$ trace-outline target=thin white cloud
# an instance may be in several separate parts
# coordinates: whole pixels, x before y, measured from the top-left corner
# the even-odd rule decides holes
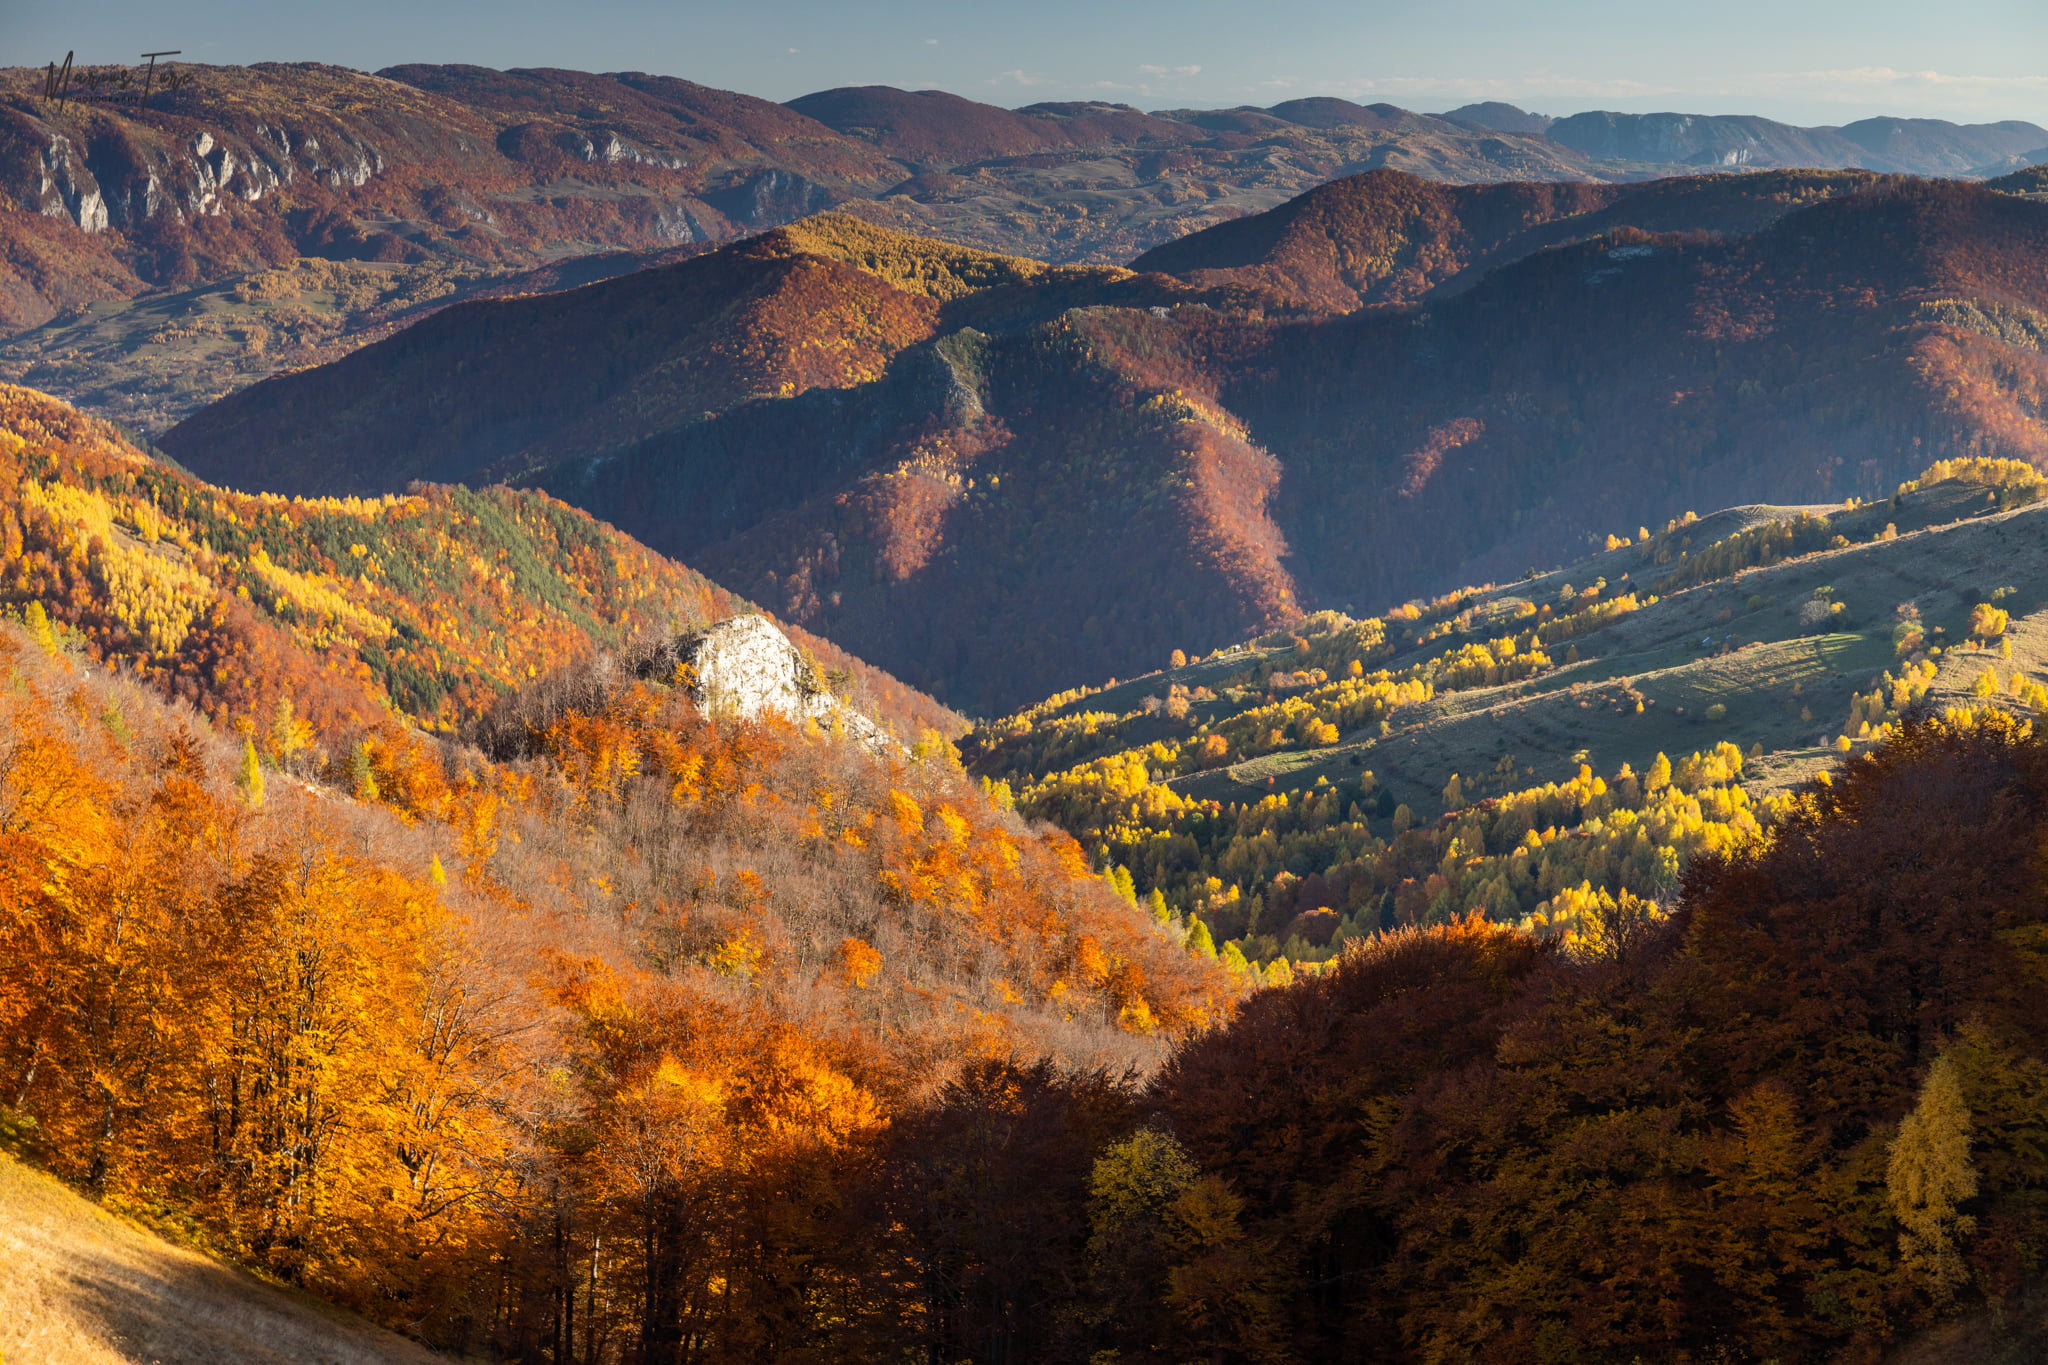
[[[1047,84],[1051,78],[1042,74],[1028,73],[1021,69],[1014,69],[999,73],[997,78],[984,82],[991,85],[1009,82],[1022,87],[1032,87]]]
[[[928,45],[935,46],[939,44],[939,40],[935,38],[926,38],[923,44]]]
[[[1903,71],[1882,67],[1860,68],[1765,74],[1751,79],[1775,83],[1789,81],[1820,82],[1832,85],[1883,88],[1913,85],[1984,90],[2048,90],[2048,75],[1992,76],[1945,73],[1931,70]]]
[[[1638,99],[1676,93],[1674,86],[1631,80],[1541,76],[1507,79],[1396,77],[1330,82],[1330,92],[1346,96],[1372,95],[1384,98],[1423,95],[1474,100],[1543,97],[1578,99]]]
[[[1640,107],[1650,101],[1677,111],[1694,112],[1754,105],[1757,113],[1778,109],[1790,99],[1805,107],[1801,114],[1780,113],[1794,122],[1820,122],[1832,109],[1847,117],[1873,109],[1940,117],[1975,114],[2011,117],[2031,100],[2013,98],[2048,94],[2048,75],[1992,76],[1870,67],[1792,72],[1729,73],[1707,81],[1672,83],[1617,77],[1572,76],[1543,72],[1503,78],[1409,75],[1307,81],[1316,91],[1359,100],[1378,99],[1418,109],[1492,99],[1554,112],[1597,107]],[[1239,87],[1247,93],[1283,86],[1277,81]]]

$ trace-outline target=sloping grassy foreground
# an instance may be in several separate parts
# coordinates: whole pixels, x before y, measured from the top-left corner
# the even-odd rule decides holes
[[[418,1346],[302,1296],[293,1296],[190,1250],[173,1245],[79,1196],[55,1180],[0,1153],[0,1360],[10,1365],[106,1365],[143,1361],[154,1365],[421,1365],[439,1359]]]

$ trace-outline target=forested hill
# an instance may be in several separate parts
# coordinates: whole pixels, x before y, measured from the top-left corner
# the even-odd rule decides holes
[[[1304,979],[1241,996],[1226,972],[1136,917],[1058,832],[1030,833],[929,757],[892,764],[790,727],[711,725],[658,684],[585,678],[516,758],[379,746],[351,789],[315,784],[209,732],[149,690],[86,664],[35,621],[0,627],[0,790],[9,812],[0,877],[0,1052],[16,1081],[0,1133],[106,1204],[166,1222],[273,1276],[472,1359],[570,1358],[572,1342],[709,1361],[1167,1358],[1424,1361],[1456,1356],[1875,1360],[1933,1327],[1917,1359],[2022,1359],[2038,1348],[2039,1150],[2047,1101],[2038,859],[2048,787],[2042,743],[1997,713],[1911,721],[1788,802],[1772,838],[1697,864],[1668,920],[1623,900],[1567,945],[1476,919],[1379,935]],[[158,1341],[179,1302],[64,1298],[32,1317]]]
[[[970,770],[1005,787],[1025,812],[1057,822],[1186,933],[1198,921],[1224,954],[1264,967],[1325,959],[1348,939],[1402,926],[1440,924],[1477,908],[1496,920],[1564,939],[1586,931],[1588,914],[1627,898],[1667,902],[1688,859],[1740,845],[1774,820],[1783,792],[1916,709],[2005,707],[2031,717],[2048,701],[2048,560],[2040,549],[2042,475],[2022,462],[1964,460],[1938,466],[1876,503],[1807,508],[1750,506],[1610,536],[1607,549],[1548,575],[1409,602],[1362,621],[1325,611],[1273,634],[1103,687],[1079,687],[980,728],[962,742]]]
[[[219,723],[268,720],[282,704],[328,739],[334,756],[393,711],[430,730],[448,734],[483,715],[506,689],[537,674],[654,633],[712,621],[751,608],[713,583],[543,494],[443,486],[399,497],[314,500],[245,495],[210,486],[131,447],[108,425],[34,392],[0,386],[0,597],[16,608],[33,599],[96,660],[128,668]],[[929,698],[798,628],[794,633],[825,669],[839,671],[860,703],[909,740],[928,728],[956,734],[965,723]]]
[[[1029,827],[965,778],[941,734],[871,745],[843,726],[699,705],[677,650],[695,613],[730,609],[711,585],[535,493],[439,491],[380,501],[298,501],[227,494],[142,457],[60,404],[7,390],[0,431],[10,501],[0,528],[0,1140],[106,1204],[461,1358],[675,1358],[686,1339],[734,1360],[900,1354],[928,1289],[904,1281],[905,1231],[939,1206],[926,1171],[952,1148],[919,1126],[967,1061],[1062,1100],[1106,1131],[1132,1114],[1131,1077],[1155,1068],[1171,1042],[1224,1019],[1249,983],[1143,916],[1059,830]],[[43,1296],[47,1237],[0,1231],[18,1261],[0,1281],[9,1353],[39,1359],[117,1335],[166,1359],[235,1359],[234,1348],[184,1321],[205,1284]],[[895,723],[947,714],[875,674],[839,680]],[[64,1245],[99,1246],[90,1225],[53,1231]],[[631,647],[592,652],[644,623]]]
[[[1551,128],[1555,121],[1482,105],[1442,116],[1324,97],[1291,99],[1265,109],[1143,111],[1092,101],[1001,108],[937,91],[853,86],[779,104],[669,76],[405,63],[374,74],[310,62],[228,67],[170,62],[150,78],[138,67],[79,67],[52,97],[49,69],[0,71],[0,381],[32,386],[154,434],[210,401],[267,375],[321,363],[461,298],[603,277],[834,209],[900,232],[1063,263],[1119,264],[1194,232],[1254,216],[1333,179],[1378,168],[1446,184],[1569,183],[1588,191],[1716,168],[1864,167],[1886,173],[1996,176],[2048,159],[2048,132],[2023,123],[1959,126],[1932,120],[1873,119],[1845,130],[1799,130],[1761,120],[1658,115],[1590,116],[1652,160],[1603,160],[1619,147]]]
[[[1131,262],[1133,270],[1166,272],[1199,286],[1238,285],[1322,311],[1342,313],[1373,305],[1408,304],[1472,287],[1489,270],[1548,247],[1624,228],[1655,232],[1751,235],[1798,208],[1881,185],[1887,179],[1867,172],[1760,172],[1739,177],[1696,176],[1624,185],[1558,184],[1443,185],[1378,171],[1330,182],[1271,212],[1202,230],[1155,248]]]
[[[1319,608],[1350,610],[1564,561],[1615,529],[1662,524],[1694,507],[1884,496],[1935,458],[1969,454],[2042,459],[2048,203],[1976,186],[1839,172],[1703,177],[1614,191],[1537,185],[1450,190],[1378,171],[1329,186],[1274,214],[1192,237],[1151,262],[1183,273],[1059,267],[908,238],[830,214],[654,272],[548,298],[470,304],[334,364],[265,383],[204,411],[164,439],[167,449],[212,478],[283,491],[327,489],[336,478],[517,478],[603,517],[964,710],[997,714],[1083,680],[1141,672],[1176,647],[1200,654]]]
[[[1144,1341],[1207,1342],[1210,1329],[1241,1359],[2012,1361],[2037,1359],[2044,1340],[2035,1257],[2048,1238],[2039,1208],[2048,1060],[2043,1055],[2043,744],[2022,726],[1999,720],[1918,723],[1803,792],[1772,841],[1697,866],[1667,924],[1611,915],[1605,937],[1563,954],[1480,920],[1390,935],[1350,953],[1312,981],[1254,995],[1233,1024],[1182,1049],[1151,1092],[1160,1129],[1113,1150],[1094,1175],[1119,1264],[1161,1267],[1117,1297],[1106,1339],[1128,1352]],[[1926,1326],[1970,1316],[1897,1352]]]

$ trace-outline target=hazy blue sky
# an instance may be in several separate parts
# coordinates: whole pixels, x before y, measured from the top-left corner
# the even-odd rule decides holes
[[[1151,108],[1262,103],[1320,93],[1432,111],[1491,97],[1558,115],[1593,108],[1757,113],[1797,123],[1839,123],[1877,113],[1982,121],[2020,117],[2048,126],[2048,1],[2016,0],[1732,0],[1681,7],[1620,0],[1411,0],[1390,4],[1303,0],[1033,0],[995,5],[962,0],[754,0],[712,5],[698,0],[604,0],[574,5],[522,0],[354,0],[308,5],[276,0],[0,0],[0,65],[39,65],[74,48],[82,62],[126,61],[142,50],[174,47],[201,61],[320,60],[367,69],[408,61],[655,71],[778,100],[837,85],[870,84],[942,88],[1000,105],[1098,97]]]

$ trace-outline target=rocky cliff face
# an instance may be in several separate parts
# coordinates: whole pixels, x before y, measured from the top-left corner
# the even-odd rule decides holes
[[[647,250],[728,238],[805,215],[897,182],[902,170],[872,149],[770,103],[669,82],[563,73],[497,73],[458,68],[404,68],[413,81],[312,64],[190,68],[192,81],[137,104],[45,99],[43,72],[0,70],[0,207],[24,210],[76,234],[66,245],[21,215],[0,214],[0,293],[21,299],[0,311],[0,328],[37,324],[80,303],[220,279],[303,256],[366,261],[526,266],[559,254],[564,246]],[[129,280],[105,280],[110,255]]]
[[[16,98],[0,106],[0,178],[18,205],[47,216],[64,218],[87,233],[142,227],[163,216],[178,221],[220,217],[238,204],[257,204],[286,186],[316,185],[335,191],[359,189],[389,169],[381,141],[412,142],[402,125],[389,119],[339,118],[315,103],[274,118],[237,108],[194,104],[189,114],[162,108],[137,118],[109,109]],[[178,97],[157,96],[168,105]]]
[[[810,720],[827,729],[837,728],[875,752],[901,748],[886,731],[832,694],[809,662],[777,627],[763,616],[749,613],[719,622],[697,636],[678,639],[665,654],[670,667],[677,663],[688,665],[693,700],[705,714],[754,718],[769,710],[796,721]]]

